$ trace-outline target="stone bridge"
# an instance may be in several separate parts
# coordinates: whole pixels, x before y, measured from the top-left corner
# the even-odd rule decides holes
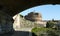
[[[14,20],[12,18],[14,15],[18,14],[18,13],[23,11],[29,8],[34,7],[39,5],[41,6],[41,5],[48,5],[48,4],[56,5],[56,4],[60,4],[60,1],[59,0],[0,0],[0,33],[2,31],[4,33],[4,32],[9,32],[9,31],[12,31],[12,29],[15,29],[13,28],[13,22]],[[7,31],[7,30],[9,30]],[[3,31],[2,30],[3,30]]]
[[[6,13],[12,16],[13,16],[18,13],[29,8],[40,5],[46,5],[50,4],[55,5],[56,4],[60,4],[60,1],[58,0],[0,0],[0,10],[3,8],[7,9],[6,10],[5,14]]]

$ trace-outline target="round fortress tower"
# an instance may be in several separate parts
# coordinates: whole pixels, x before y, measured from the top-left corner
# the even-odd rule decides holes
[[[25,16],[26,19],[32,21],[42,21],[42,17],[41,13],[33,12],[29,13],[27,13],[29,14]]]

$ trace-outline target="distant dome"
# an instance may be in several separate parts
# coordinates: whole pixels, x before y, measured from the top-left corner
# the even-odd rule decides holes
[[[27,13],[29,14],[24,17],[28,20],[35,21],[41,21],[42,20],[42,16],[41,13],[33,12],[29,12],[31,13]]]

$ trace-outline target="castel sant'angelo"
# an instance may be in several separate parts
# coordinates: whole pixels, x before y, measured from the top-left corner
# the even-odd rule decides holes
[[[40,13],[36,13],[32,12],[31,13],[27,13],[29,14],[25,16],[25,19],[32,21],[42,21],[42,15]]]
[[[20,14],[15,15],[13,18],[14,19],[13,28],[16,30],[21,30],[21,28],[31,28],[35,27],[35,25],[38,27],[46,27],[46,25],[47,21],[43,20],[42,21],[42,17],[41,13],[33,12],[31,12],[26,15],[22,17],[21,16]]]
[[[41,13],[33,12],[28,13],[25,17],[25,19],[35,22],[39,24],[41,24],[45,26],[46,26],[46,21],[42,20],[42,16]]]

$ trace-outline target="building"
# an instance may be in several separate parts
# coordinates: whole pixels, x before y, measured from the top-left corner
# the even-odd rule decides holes
[[[42,16],[41,13],[40,13],[30,12],[32,13],[27,13],[29,14],[25,16],[25,19],[28,20],[35,22],[39,25],[45,26],[46,28],[46,21],[44,20],[42,20]]]
[[[32,21],[42,21],[42,15],[40,13],[36,13],[32,12],[31,13],[27,13],[29,14],[25,16],[25,19]]]

